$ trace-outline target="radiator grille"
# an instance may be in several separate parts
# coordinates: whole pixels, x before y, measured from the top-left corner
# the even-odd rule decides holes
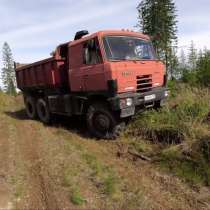
[[[140,75],[142,76],[137,76],[137,91],[138,93],[142,93],[147,92],[152,90],[152,75]]]

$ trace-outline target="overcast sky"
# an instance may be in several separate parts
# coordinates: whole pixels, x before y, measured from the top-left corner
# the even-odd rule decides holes
[[[83,29],[87,29],[91,32],[93,32],[104,29],[120,29],[124,28],[133,29],[137,22],[137,12],[136,8],[140,0],[81,0],[79,1],[71,0],[0,0],[0,48],[5,40],[7,41],[11,47],[15,60],[19,62],[30,62],[44,58],[49,56],[49,53],[60,43],[73,39],[76,31]],[[197,1],[189,0],[175,0],[178,12],[179,46],[185,46],[189,45],[191,40],[194,40],[196,47],[201,48],[205,46],[210,48],[210,0],[201,0]],[[0,53],[0,68],[2,55]]]

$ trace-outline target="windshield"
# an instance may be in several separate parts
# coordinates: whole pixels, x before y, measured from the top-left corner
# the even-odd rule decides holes
[[[155,60],[156,58],[154,50],[152,45],[150,41],[146,41],[139,38],[128,36],[106,36],[103,40],[107,58],[109,60],[115,61],[122,60]]]

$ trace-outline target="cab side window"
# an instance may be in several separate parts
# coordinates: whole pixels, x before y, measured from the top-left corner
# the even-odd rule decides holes
[[[84,42],[83,49],[84,49],[83,54],[84,54],[83,59],[83,63],[87,65],[92,65],[102,63],[102,58],[101,54],[98,40],[96,38],[94,39],[88,40],[85,44]]]

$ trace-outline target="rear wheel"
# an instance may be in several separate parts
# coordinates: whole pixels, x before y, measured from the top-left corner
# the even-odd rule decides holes
[[[90,106],[87,113],[87,125],[89,130],[91,134],[98,138],[107,139],[116,139],[120,134],[125,126],[125,123],[121,122],[115,117],[114,113],[111,112],[106,105],[102,104],[94,104]]]
[[[47,102],[43,99],[38,99],[37,104],[36,106],[39,119],[44,123],[50,123],[51,119],[51,116]]]
[[[26,109],[27,116],[31,119],[33,119],[37,118],[36,102],[36,99],[33,97],[29,96],[25,96],[24,101]]]

